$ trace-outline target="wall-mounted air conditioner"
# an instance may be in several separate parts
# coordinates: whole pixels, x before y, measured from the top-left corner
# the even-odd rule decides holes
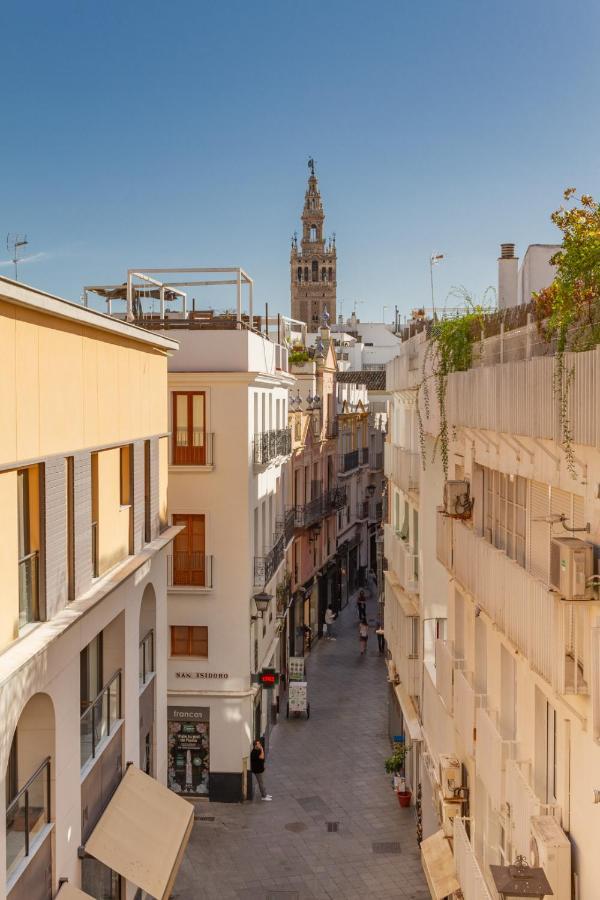
[[[450,480],[445,482],[444,487],[444,510],[447,515],[458,518],[469,518],[471,515],[473,502],[470,498],[470,485],[468,481],[464,480]]]
[[[551,541],[550,570],[550,584],[553,589],[559,592],[565,600],[580,600],[585,599],[586,584],[593,572],[593,544],[571,537],[553,537]]]
[[[439,760],[440,783],[443,800],[454,800],[456,790],[462,787],[462,771],[460,762],[455,756],[447,755],[440,755]]]
[[[457,816],[461,816],[462,812],[462,803],[459,801],[449,801],[441,800],[439,807],[439,816],[441,825],[446,837],[452,837],[453,833],[453,819]]]
[[[531,817],[531,848],[530,861],[531,865],[542,868],[553,890],[553,900],[571,900],[571,845],[569,840],[555,818],[551,816]]]

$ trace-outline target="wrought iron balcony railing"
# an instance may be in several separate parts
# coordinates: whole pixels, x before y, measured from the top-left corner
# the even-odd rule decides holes
[[[6,808],[6,860],[7,876],[10,877],[18,865],[32,853],[32,845],[50,822],[51,795],[50,759],[48,756],[18,792]]]
[[[192,587],[213,588],[213,557],[199,552],[191,552],[174,550],[167,558],[168,587]]]
[[[363,447],[359,449],[359,465],[369,465],[369,447]]]
[[[23,626],[30,622],[39,621],[39,551],[34,551],[21,559],[18,564],[19,580],[19,627]]]
[[[118,670],[98,695],[95,700],[91,702],[83,713],[80,720],[80,740],[81,768],[91,759],[96,757],[98,747],[102,740],[113,732],[115,725],[121,717],[121,670]]]
[[[384,455],[383,450],[378,452],[372,451],[369,454],[369,468],[372,470],[382,470],[384,466]]]
[[[274,543],[268,553],[261,557],[254,557],[254,582],[255,586],[265,586],[271,579],[284,558],[285,552],[285,536],[283,532],[274,534]]]
[[[295,526],[296,512],[296,507],[290,507],[285,510],[284,516],[277,519],[276,522],[277,533],[283,533],[285,545],[287,546],[293,538]]]
[[[289,427],[283,429],[266,431],[261,433],[255,434],[253,445],[253,457],[255,465],[265,465],[272,460],[280,456],[285,456],[290,454],[292,445],[291,428]]]
[[[339,471],[343,473],[347,473],[359,467],[359,450],[353,450],[341,455],[339,459]]]
[[[346,501],[346,489],[342,487],[337,487],[320,495],[307,503],[303,505],[298,505],[294,508],[295,512],[295,524],[297,528],[304,528],[309,526],[320,519],[332,514],[345,505]]]

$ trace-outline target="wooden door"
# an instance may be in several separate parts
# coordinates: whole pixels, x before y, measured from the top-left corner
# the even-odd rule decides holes
[[[173,558],[173,585],[190,586],[205,586],[206,582],[205,551],[205,516],[196,514],[173,514],[173,525],[185,525],[184,530],[178,534],[174,541]]]
[[[173,392],[173,465],[206,465],[206,457],[205,392]]]

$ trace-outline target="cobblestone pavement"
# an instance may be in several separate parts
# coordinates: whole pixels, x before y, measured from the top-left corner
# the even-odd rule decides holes
[[[214,821],[196,820],[173,896],[180,900],[211,898],[222,900],[304,900],[308,898],[334,898],[338,900],[365,898],[428,900],[430,895],[421,869],[413,809],[400,809],[382,762],[388,753],[385,663],[378,653],[376,636],[371,629],[366,657],[359,656],[355,602],[351,602],[336,621],[336,641],[320,641],[306,663],[311,712],[310,720],[281,718],[272,733],[265,777],[273,802],[266,803],[257,798],[244,804],[197,803],[197,816],[215,816]],[[374,622],[375,602],[369,599],[368,620]]]

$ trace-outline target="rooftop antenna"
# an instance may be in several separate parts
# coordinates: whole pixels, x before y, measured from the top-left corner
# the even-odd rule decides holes
[[[28,245],[27,237],[25,234],[9,233],[7,236],[6,242],[7,250],[11,255],[11,259],[15,268],[14,276],[16,281],[18,281],[18,262],[20,249]]]

